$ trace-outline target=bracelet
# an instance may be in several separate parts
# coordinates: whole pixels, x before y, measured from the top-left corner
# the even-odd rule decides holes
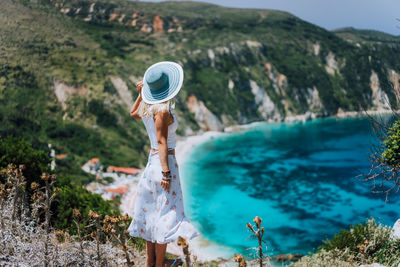
[[[170,176],[169,178],[167,178],[163,177],[162,180],[163,181],[165,181],[170,182],[171,180]]]
[[[165,177],[170,177],[171,175],[171,171],[170,170],[165,172],[163,171],[161,171],[164,178]]]

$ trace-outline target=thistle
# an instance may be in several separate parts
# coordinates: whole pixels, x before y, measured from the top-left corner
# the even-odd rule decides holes
[[[101,255],[100,246],[100,242],[101,228],[102,230],[101,223],[101,214],[95,212],[91,210],[90,210],[88,215],[92,224],[87,226],[88,227],[93,226],[94,224],[96,231],[91,233],[91,237],[96,241],[96,247],[97,259],[100,266],[101,266],[101,260],[102,262]]]
[[[262,220],[260,217],[256,216],[253,220],[253,221],[255,224],[255,226],[254,227],[251,223],[247,223],[246,225],[247,227],[253,234],[252,236],[257,238],[258,242],[258,246],[256,250],[258,251],[258,256],[259,266],[261,267],[263,266],[263,262],[265,257],[263,253],[262,247],[263,243],[266,244],[266,242],[262,240],[264,232],[264,227],[261,227]]]
[[[84,259],[84,251],[82,239],[81,221],[82,218],[81,215],[80,211],[77,209],[73,209],[73,215],[74,219],[73,220],[77,228],[78,232],[78,240],[80,248],[80,255],[82,263],[85,264]]]
[[[179,237],[177,243],[177,245],[182,247],[183,253],[185,255],[185,259],[186,265],[187,267],[191,267],[191,262],[190,258],[189,245],[186,239],[180,236]]]
[[[50,175],[46,173],[42,173],[41,179],[45,181],[44,191],[43,198],[44,202],[41,203],[41,207],[43,208],[45,215],[45,223],[44,225],[46,234],[45,245],[45,266],[49,266],[50,262],[49,256],[50,236],[50,232],[51,206],[52,202],[53,202],[58,191],[58,188],[55,188],[54,186],[56,178],[55,174]]]
[[[247,265],[247,264],[242,255],[240,254],[235,254],[233,258],[235,262],[238,262],[238,267],[246,267]]]

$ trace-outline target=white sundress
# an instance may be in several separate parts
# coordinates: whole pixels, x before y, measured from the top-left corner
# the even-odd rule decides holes
[[[185,216],[182,193],[179,174],[178,164],[174,155],[168,155],[168,162],[171,173],[172,179],[170,183],[170,189],[169,193],[164,190],[161,185],[162,175],[162,169],[159,156],[160,155],[150,152],[146,167],[139,180],[136,192],[136,197],[132,217],[132,221],[128,229],[129,234],[134,237],[140,237],[150,242],[162,244],[169,243],[177,240],[179,236],[188,239],[192,239],[200,234]],[[150,139],[151,148],[158,149],[155,124],[152,117],[141,117]],[[175,116],[171,109],[169,109],[174,119],[174,123],[168,126],[168,139],[167,141],[169,150],[175,148],[175,133],[178,124]]]

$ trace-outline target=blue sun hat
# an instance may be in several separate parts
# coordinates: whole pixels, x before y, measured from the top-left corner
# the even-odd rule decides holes
[[[167,61],[163,61],[155,64],[149,67],[146,71],[144,75],[142,91],[142,98],[145,103],[150,104],[155,104],[167,101],[175,97],[180,90],[182,86],[184,76],[182,67],[178,64],[174,62]]]

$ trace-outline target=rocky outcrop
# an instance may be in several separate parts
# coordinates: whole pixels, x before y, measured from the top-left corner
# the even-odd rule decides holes
[[[263,45],[261,43],[257,41],[247,40],[245,41],[247,42],[245,42],[248,47],[251,48],[259,48]]]
[[[116,19],[119,15],[118,13],[112,13],[111,15],[110,13],[109,20],[110,22]]]
[[[257,109],[260,114],[264,120],[269,121],[279,121],[281,120],[281,116],[277,108],[268,95],[265,90],[265,89],[259,87],[255,81],[251,80],[249,81],[250,85],[252,94],[253,93],[255,100],[255,102],[258,107]]]
[[[309,107],[309,110],[316,111],[321,111],[323,108],[323,106],[319,96],[319,93],[316,87],[314,85],[313,89],[309,88],[307,90],[308,94],[306,96],[307,103]]]
[[[313,54],[316,56],[318,56],[320,52],[320,45],[318,42],[314,44],[313,47]]]
[[[87,88],[86,87],[82,87],[76,88],[72,86],[66,84],[61,81],[57,80],[53,80],[53,85],[54,91],[58,101],[60,102],[63,110],[65,111],[67,108],[67,100],[68,100],[70,96],[75,95],[82,97],[86,97],[87,92]]]
[[[374,106],[378,109],[390,109],[390,104],[389,99],[386,93],[381,89],[378,76],[376,72],[372,71],[370,78],[370,85],[372,92],[373,99],[372,102],[373,106]]]
[[[160,17],[160,16],[156,15],[158,16],[155,16],[153,20],[153,24],[154,32],[156,32],[160,33],[164,32],[164,25],[163,21]]]
[[[211,66],[214,67],[215,65],[215,55],[213,50],[212,49],[208,49],[207,52],[209,58],[211,62]]]
[[[391,234],[391,238],[395,239],[396,240],[400,239],[400,219],[398,219],[395,223],[393,227],[392,233]]]
[[[398,102],[400,102],[400,75],[394,70],[389,70],[389,78],[393,86],[394,91],[395,93],[397,103]]]
[[[203,131],[221,131],[223,130],[223,126],[218,117],[213,114],[204,104],[202,101],[197,100],[197,99],[194,95],[190,95],[187,102],[187,106],[190,112],[194,114],[196,121]]]
[[[124,104],[129,111],[133,104],[132,94],[131,96],[131,94],[126,83],[119,77],[115,76],[110,76],[110,79],[113,85],[117,91],[120,97],[122,103]]]
[[[339,73],[338,63],[335,59],[335,55],[331,52],[328,52],[330,53],[326,56],[326,60],[327,66],[326,64],[325,69],[331,76],[335,75],[335,72]]]

